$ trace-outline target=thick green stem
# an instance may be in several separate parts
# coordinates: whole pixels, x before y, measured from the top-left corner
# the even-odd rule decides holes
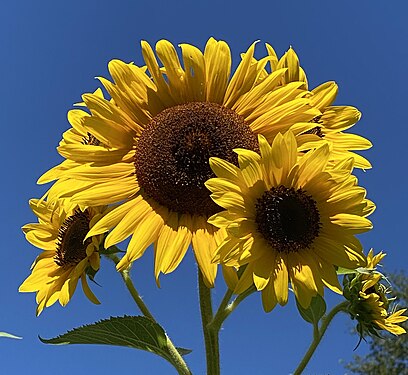
[[[209,325],[213,318],[213,313],[211,295],[211,291],[205,284],[200,270],[198,270],[198,274],[199,294],[201,314],[203,332],[205,344],[207,368],[207,375],[220,375],[220,363],[219,346],[218,331],[210,329]]]
[[[346,307],[348,306],[348,302],[346,301],[337,305],[325,316],[321,320],[321,325],[319,329],[317,322],[314,326],[313,335],[313,340],[303,358],[294,372],[293,375],[300,375],[310,360],[316,349],[320,343],[328,327],[336,314],[343,311],[346,311]]]
[[[154,317],[140,296],[134,285],[132,280],[128,269],[124,269],[126,270],[120,271],[120,273],[125,284],[133,299],[144,316],[149,318],[153,321],[157,323],[156,319]],[[172,342],[170,338],[166,334],[167,342],[167,347],[172,359],[172,363],[177,370],[179,375],[191,375],[191,372],[180,354]],[[110,259],[117,265],[120,260],[116,254],[105,254]]]

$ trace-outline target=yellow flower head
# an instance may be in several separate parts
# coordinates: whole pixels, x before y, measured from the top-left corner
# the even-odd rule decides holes
[[[105,99],[100,91],[82,96],[86,110],[76,109],[69,113],[69,120],[74,128],[65,133],[58,150],[67,160],[47,173],[39,181],[44,182],[57,179],[48,196],[49,200],[68,197],[74,202],[88,206],[120,204],[93,227],[90,234],[97,235],[110,230],[105,243],[107,247],[118,243],[131,236],[126,254],[117,266],[121,270],[143,255],[148,246],[154,242],[155,256],[155,274],[157,282],[160,274],[172,272],[182,260],[190,243],[207,286],[213,285],[218,267],[211,262],[216,248],[225,236],[225,231],[207,223],[207,218],[222,209],[211,200],[203,182],[214,175],[209,166],[209,157],[217,156],[237,165],[237,158],[232,150],[237,147],[258,151],[257,134],[263,134],[271,143],[279,132],[292,129],[297,136],[301,153],[324,143],[331,149],[331,162],[354,154],[359,168],[370,168],[369,162],[351,151],[371,147],[370,142],[356,135],[341,133],[358,121],[360,114],[354,107],[331,106],[337,94],[337,84],[330,82],[310,91],[303,71],[295,53],[291,48],[280,60],[268,44],[266,56],[258,60],[254,58],[255,42],[242,56],[242,60],[231,77],[231,54],[227,43],[210,38],[203,52],[190,44],[181,44],[181,61],[174,46],[166,40],[158,41],[155,50],[146,42],[141,43],[145,67],[113,59],[108,66],[112,79],[98,78],[111,98]]]
[[[26,238],[29,242],[44,251],[36,259],[33,265],[31,274],[22,284],[19,289],[20,292],[36,292],[37,310],[38,316],[45,307],[49,307],[58,300],[63,307],[70,301],[75,291],[79,278],[86,296],[94,303],[99,304],[98,300],[89,287],[86,278],[87,273],[93,275],[99,270],[100,260],[98,249],[103,239],[102,235],[85,239],[87,233],[102,215],[102,208],[90,208],[82,209],[75,204],[71,204],[64,200],[60,200],[50,203],[33,198],[29,203],[32,210],[38,218],[38,223],[27,224],[23,228]]]
[[[344,296],[350,303],[348,310],[352,318],[358,320],[357,329],[361,337],[368,335],[374,335],[378,336],[378,331],[383,330],[393,333],[395,335],[406,333],[405,329],[397,324],[407,321],[408,316],[402,315],[407,309],[401,309],[397,311],[395,307],[391,305],[391,301],[395,298],[388,298],[387,296],[390,292],[389,288],[381,282],[385,278],[381,273],[376,270],[378,263],[387,255],[381,252],[375,256],[372,249],[371,249],[367,257],[367,269],[362,272],[358,272],[346,275],[343,282],[344,286]]]
[[[217,250],[214,261],[235,268],[247,265],[238,282],[231,273],[226,274],[228,283],[234,287],[236,293],[241,293],[253,285],[262,292],[263,304],[266,311],[272,310],[276,303],[286,304],[288,297],[288,284],[290,283],[301,306],[307,308],[313,296],[317,294],[323,295],[323,285],[341,293],[336,273],[335,265],[354,269],[367,263],[361,245],[355,235],[370,230],[373,224],[366,218],[374,209],[374,204],[365,198],[365,189],[356,185],[356,180],[351,174],[352,164],[350,160],[328,167],[330,155],[329,148],[326,144],[299,157],[295,137],[291,131],[283,135],[277,134],[271,146],[263,136],[259,136],[260,154],[246,149],[236,149],[239,167],[218,158],[210,158],[210,164],[217,177],[209,180],[205,185],[212,193],[211,197],[217,204],[225,209],[209,218],[210,223],[227,231],[228,236]]]

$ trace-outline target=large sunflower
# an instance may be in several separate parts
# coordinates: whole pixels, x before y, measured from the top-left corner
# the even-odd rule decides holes
[[[211,262],[216,248],[226,233],[207,223],[207,218],[221,209],[210,198],[204,182],[213,175],[208,163],[209,157],[216,156],[237,164],[237,158],[232,149],[239,147],[258,151],[257,134],[264,134],[270,142],[278,132],[293,128],[305,150],[314,147],[316,142],[330,143],[334,151],[334,143],[326,140],[326,128],[337,132],[355,123],[359,116],[355,109],[338,110],[331,106],[336,90],[331,83],[315,92],[308,91],[305,74],[299,65],[296,55],[291,49],[279,62],[272,48],[268,45],[268,55],[258,61],[254,57],[255,42],[242,57],[242,61],[230,79],[231,59],[229,47],[225,42],[210,38],[203,53],[194,46],[182,43],[182,65],[173,45],[164,39],[156,44],[156,52],[163,65],[159,65],[153,50],[148,43],[142,41],[142,51],[146,66],[142,67],[116,60],[109,62],[109,70],[114,82],[99,78],[112,99],[106,100],[98,93],[82,95],[84,102],[90,113],[80,110],[71,113],[70,121],[81,135],[63,142],[58,149],[60,153],[72,163],[52,170],[42,182],[51,178],[59,179],[49,192],[53,199],[64,196],[79,204],[94,206],[121,202],[119,206],[98,222],[89,233],[95,235],[111,230],[105,241],[106,246],[114,245],[132,235],[126,254],[118,265],[121,270],[141,256],[152,242],[155,247],[155,276],[173,271],[179,264],[191,243],[206,284],[212,287],[216,274],[216,265]],[[92,142],[78,141],[85,136],[92,137]],[[366,139],[357,148],[368,147]],[[341,142],[347,154],[355,145],[349,149]],[[268,63],[273,68],[270,73],[266,68]]]
[[[77,205],[69,203],[65,200],[58,200],[51,204],[37,199],[33,199],[29,202],[32,210],[38,218],[38,223],[26,224],[23,229],[27,240],[36,247],[44,250],[42,254],[37,257],[33,265],[31,274],[22,284],[19,289],[20,292],[36,292],[37,310],[38,316],[44,308],[52,305],[58,300],[63,307],[69,302],[75,291],[79,278],[86,296],[94,303],[99,304],[98,300],[89,287],[86,277],[88,271],[91,275],[99,270],[100,258],[98,251],[103,235],[97,236],[84,240],[87,233],[102,215],[102,208],[91,208],[81,209]]]
[[[229,274],[228,285],[235,285],[235,293],[241,293],[254,284],[261,292],[265,311],[271,311],[277,303],[286,304],[288,297],[288,287],[289,281],[299,302],[304,307],[308,307],[312,297],[318,293],[323,296],[324,284],[337,292],[341,293],[336,273],[335,265],[352,269],[367,263],[361,245],[355,235],[371,229],[372,223],[366,218],[374,209],[374,205],[365,198],[366,192],[362,187],[356,186],[356,180],[351,174],[352,162],[346,161],[328,168],[330,153],[327,143],[298,158],[296,140],[292,132],[276,136],[271,147],[263,136],[259,135],[260,154],[249,150],[237,149],[239,168],[228,162],[218,158],[210,158],[210,165],[217,177],[209,180],[206,185],[212,193],[211,197],[217,204],[225,209],[209,218],[209,222],[217,227],[227,229],[228,236],[217,250],[215,261],[230,267],[246,266],[238,282]]]

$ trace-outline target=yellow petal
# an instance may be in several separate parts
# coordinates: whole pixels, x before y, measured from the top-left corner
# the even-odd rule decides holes
[[[105,248],[107,248],[118,243],[122,241],[134,233],[136,228],[153,210],[149,203],[144,200],[142,196],[139,196],[132,200],[131,199],[132,204],[128,208],[127,212],[121,211],[124,212],[124,215],[108,235],[105,240]],[[121,212],[114,213],[113,210],[109,215],[112,215],[112,220],[114,216],[120,217]],[[90,233],[93,232],[94,227],[93,226]],[[120,208],[114,210],[115,211]],[[105,226],[106,229],[106,223]]]
[[[288,83],[301,80],[300,79],[300,71],[299,60],[294,50],[293,50],[291,46],[290,48],[279,61],[277,65],[277,69],[285,68],[289,68],[288,69],[285,75],[285,83]]]
[[[348,252],[346,250],[343,244],[338,243],[326,237],[321,235],[315,243],[313,250],[324,260],[331,264],[342,267],[350,269],[355,269],[361,265],[361,260]]]
[[[330,81],[320,85],[311,91],[313,95],[311,98],[311,105],[316,107],[322,111],[327,107],[331,105],[335,101],[338,91],[338,85],[334,81]]]
[[[286,69],[281,69],[267,76],[263,81],[238,99],[232,107],[235,112],[246,118],[248,117],[252,118],[251,114],[256,111],[266,98],[264,96],[270,96],[280,82],[286,71]]]
[[[366,218],[355,215],[348,214],[344,213],[340,213],[335,215],[331,218],[331,222],[336,225],[340,226],[342,228],[347,230],[351,233],[355,234],[364,232],[370,230],[373,226],[370,220]]]
[[[76,289],[78,281],[78,277],[73,277],[69,276],[63,285],[59,296],[59,301],[61,305],[62,306],[66,306],[72,297]]]
[[[157,94],[163,104],[163,109],[170,107],[175,105],[174,99],[170,96],[169,88],[161,72],[157,62],[156,58],[152,49],[150,45],[145,41],[141,41],[142,50],[142,54],[145,61],[148,69],[157,88]]]
[[[190,101],[206,101],[206,68],[204,56],[201,51],[197,48],[191,45],[187,44],[180,44],[182,51],[183,61],[185,69],[185,73],[187,96]]]
[[[213,258],[217,247],[214,236],[214,227],[207,223],[205,218],[201,216],[193,216],[193,222],[192,243],[195,256],[200,269],[203,275],[205,283],[207,287],[213,287],[217,271],[217,265],[212,263]]]
[[[277,299],[275,293],[274,286],[272,282],[269,282],[267,286],[262,290],[262,301],[263,307],[265,312],[269,312],[273,310],[277,303]]]
[[[261,167],[261,156],[255,152],[250,150],[242,149],[234,149],[234,152],[238,154],[238,160],[239,164],[242,174],[243,179],[248,187],[252,187],[259,181],[263,182],[263,175]]]
[[[254,284],[258,291],[264,289],[268,284],[270,282],[271,276],[275,262],[275,258],[276,254],[272,251],[268,252],[265,252],[265,255],[253,262],[253,278]]]
[[[210,157],[209,162],[211,169],[215,173],[217,177],[226,179],[231,181],[241,187],[241,191],[245,191],[245,186],[242,181],[242,174],[239,168],[235,166],[235,165],[224,160],[216,157]]]
[[[235,289],[238,282],[238,275],[236,269],[233,267],[229,267],[222,265],[222,271],[224,279],[227,285],[230,290],[234,290]]]
[[[187,93],[185,82],[185,73],[181,66],[177,53],[173,45],[169,41],[165,40],[159,40],[156,45],[156,51],[158,56],[162,62],[164,66],[170,90],[170,94],[173,98],[176,103],[184,103],[189,99]]]
[[[206,76],[206,101],[214,103],[222,104],[225,94],[231,70],[231,56],[228,44],[223,41],[217,41],[213,38],[210,38],[206,45],[204,53]]]
[[[249,47],[242,60],[238,66],[227,88],[224,99],[223,105],[228,108],[232,107],[238,98],[244,93],[250,90],[254,82],[255,76],[250,77],[250,68],[253,57],[256,42]]]
[[[288,256],[289,264],[289,271],[291,283],[292,286],[297,299],[303,308],[309,307],[312,297],[316,295],[319,288],[321,293],[323,293],[321,282],[317,286],[319,273],[317,266],[313,259],[313,255],[309,256],[303,253],[301,258],[297,253],[292,253]]]
[[[168,215],[167,209],[160,207],[145,216],[144,220],[139,223],[134,232],[131,240],[129,244],[125,255],[117,265],[116,268],[120,271],[128,267],[130,263],[141,257],[149,245],[156,241]]]
[[[137,206],[139,202],[143,200],[143,197],[140,195],[135,198],[131,199],[117,207],[111,211],[98,221],[90,230],[87,235],[85,239],[101,234],[103,234],[107,232],[111,229],[117,226],[120,221],[127,215],[127,213],[132,211]],[[116,236],[115,234],[111,236]]]
[[[156,282],[158,283],[160,271],[165,274],[172,272],[180,263],[188,249],[191,242],[192,234],[192,223],[191,216],[185,214],[178,218],[178,213],[171,211],[155,244],[155,272]]]
[[[95,304],[100,304],[100,302],[94,294],[90,288],[87,282],[85,273],[84,275],[83,273],[81,276],[81,281],[83,290],[88,299]]]
[[[240,275],[239,280],[235,287],[234,292],[236,294],[240,294],[244,292],[253,285],[253,268],[252,264],[248,264],[241,276]]]
[[[321,261],[320,265],[319,266],[319,270],[322,277],[322,280],[325,285],[333,291],[339,294],[342,294],[342,288],[338,280],[338,277],[334,266],[331,264],[325,261]]]
[[[228,211],[222,211],[218,213],[213,215],[208,219],[208,223],[213,225],[218,228],[224,228],[228,226],[233,222],[237,220],[241,217],[234,213],[232,213]]]
[[[126,177],[109,181],[109,180],[92,185],[86,190],[79,191],[72,195],[69,191],[62,195],[62,197],[71,197],[73,203],[74,202],[80,204],[92,206],[105,205],[121,201],[129,198],[136,194],[139,190],[139,187],[133,175],[130,177]]]
[[[283,306],[287,303],[288,299],[288,279],[287,260],[287,256],[279,254],[277,254],[275,264],[275,270],[273,280],[276,297],[279,304]]]

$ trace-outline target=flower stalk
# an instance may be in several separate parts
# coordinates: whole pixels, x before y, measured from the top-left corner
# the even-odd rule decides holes
[[[320,328],[317,321],[313,326],[313,340],[303,358],[294,372],[293,375],[300,375],[308,364],[316,349],[320,343],[328,327],[332,321],[335,315],[340,312],[345,312],[347,307],[349,303],[348,301],[344,301],[335,306],[328,314],[321,319],[321,323]]]
[[[220,365],[219,342],[219,330],[211,329],[210,325],[213,319],[213,310],[212,305],[211,290],[205,285],[201,271],[199,269],[198,274],[199,295],[202,324],[206,353],[207,375],[220,375]]]
[[[156,323],[157,322],[153,315],[148,308],[139,294],[137,290],[134,285],[130,275],[129,268],[120,271],[120,273],[128,290],[136,304],[144,316],[150,319]],[[184,360],[176,348],[167,334],[166,335],[167,343],[167,347],[172,358],[172,363],[177,370],[179,375],[190,375],[192,374]],[[110,253],[105,255],[110,259],[117,265],[120,261],[119,257],[115,254]]]
[[[212,320],[208,325],[209,329],[219,332],[223,323],[227,318],[237,307],[243,300],[251,294],[256,291],[256,288],[253,286],[243,293],[237,296],[233,301],[229,303],[233,293],[230,289],[228,289],[217,311]]]

